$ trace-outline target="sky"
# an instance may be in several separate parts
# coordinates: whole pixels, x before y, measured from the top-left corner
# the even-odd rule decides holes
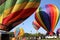
[[[20,24],[10,31],[14,31],[16,28],[23,28],[26,34],[27,33],[36,33],[37,32],[34,28],[32,24],[33,21],[35,20],[34,15],[34,14],[30,16],[30,17]],[[47,4],[52,4],[56,5],[59,9],[60,11],[60,1],[58,0],[41,0],[40,6],[38,7],[42,7]],[[46,34],[46,32],[41,26],[40,29],[38,31],[39,33]],[[55,33],[59,27],[60,29],[60,19],[54,31]]]

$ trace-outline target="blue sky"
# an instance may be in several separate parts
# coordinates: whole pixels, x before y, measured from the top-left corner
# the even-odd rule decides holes
[[[36,33],[36,30],[34,29],[32,23],[34,19],[35,21],[34,16],[34,14],[32,15],[22,23],[17,26],[12,30],[10,31],[13,31],[17,28],[23,28],[25,32],[29,33]],[[58,0],[41,0],[40,6],[38,7],[42,7],[47,4],[55,4],[59,9],[60,11],[60,1]],[[37,31],[43,34],[47,32],[41,27],[41,28]],[[55,33],[57,29],[60,28],[60,24],[59,26],[60,23],[60,19],[54,31]],[[33,32],[31,32],[31,31],[32,31]]]

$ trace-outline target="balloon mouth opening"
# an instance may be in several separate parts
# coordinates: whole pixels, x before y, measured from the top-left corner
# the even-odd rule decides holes
[[[46,35],[52,36],[56,34],[53,32],[48,32]]]

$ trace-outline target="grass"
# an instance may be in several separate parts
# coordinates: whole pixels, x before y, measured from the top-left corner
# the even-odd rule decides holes
[[[41,40],[60,40],[60,38],[52,38],[50,39],[38,39]],[[27,37],[26,40],[27,40],[38,40],[33,38],[31,39]],[[22,40],[21,38],[20,40]],[[29,39],[27,39],[27,38],[28,38]]]
[[[60,40],[60,38],[55,38],[57,39],[54,38],[52,39],[40,39],[43,40]]]

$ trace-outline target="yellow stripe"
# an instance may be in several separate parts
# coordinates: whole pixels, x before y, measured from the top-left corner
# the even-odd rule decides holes
[[[5,9],[3,13],[4,17],[3,15],[4,18],[10,14],[11,12],[13,7],[10,8],[6,10]]]
[[[12,12],[12,13],[20,10],[23,9],[33,8],[37,8],[38,7],[40,3],[32,2],[27,2],[29,3],[25,2],[21,4],[16,4],[13,9]],[[26,6],[26,7],[25,8],[25,6]]]
[[[23,28],[20,28],[20,31],[18,37],[20,37],[24,35],[24,31]]]
[[[29,2],[24,9],[33,8],[33,6],[37,3],[35,2]]]
[[[57,14],[56,19],[56,20],[55,27],[58,20],[59,16],[59,11],[57,7],[55,6],[54,6],[56,9]]]
[[[21,4],[16,4],[13,9],[11,13],[18,11],[22,9],[26,6],[27,2],[25,2]]]
[[[2,23],[2,16],[0,16],[0,23]]]
[[[38,7],[40,3],[36,3],[33,7],[33,8],[37,8]]]

